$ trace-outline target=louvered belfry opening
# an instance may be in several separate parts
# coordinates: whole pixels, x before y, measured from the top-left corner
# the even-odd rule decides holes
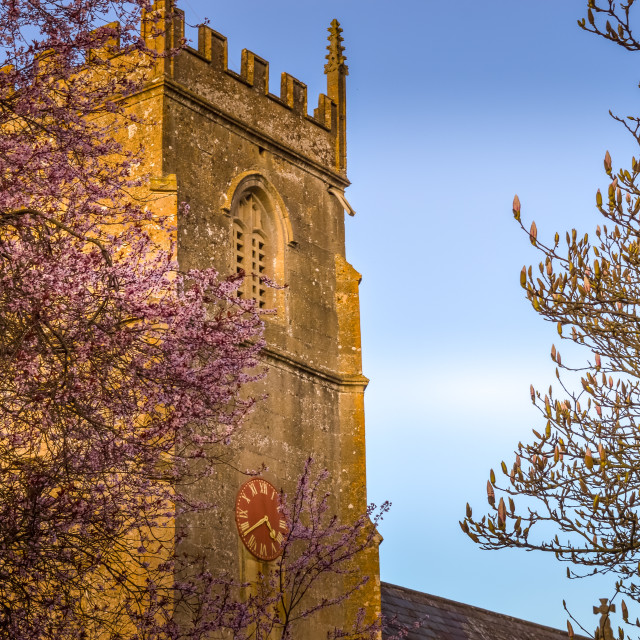
[[[260,308],[267,308],[273,305],[269,288],[264,284],[263,277],[273,277],[273,242],[271,238],[274,230],[269,215],[261,201],[252,191],[241,197],[234,213],[233,234],[236,272],[244,271],[245,277],[244,283],[238,291],[238,296],[256,300]]]

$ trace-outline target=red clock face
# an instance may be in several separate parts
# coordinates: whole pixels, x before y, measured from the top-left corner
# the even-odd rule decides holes
[[[239,490],[236,501],[235,516],[239,534],[246,548],[256,557],[263,560],[272,560],[279,556],[282,550],[282,543],[287,532],[286,522],[282,514],[279,510],[280,503],[278,491],[267,481],[260,478],[253,478],[242,485]]]

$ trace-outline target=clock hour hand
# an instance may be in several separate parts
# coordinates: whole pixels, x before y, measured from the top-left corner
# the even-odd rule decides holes
[[[267,516],[265,516],[265,520],[268,528],[270,532],[269,534],[272,539],[276,539],[276,532],[272,527],[269,521]]]
[[[259,520],[252,526],[244,532],[245,536],[255,529],[259,526],[266,522],[268,523],[268,516],[265,515],[264,517]]]

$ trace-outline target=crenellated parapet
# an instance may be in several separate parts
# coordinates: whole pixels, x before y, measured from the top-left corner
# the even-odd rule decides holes
[[[209,105],[217,113],[242,123],[258,135],[308,156],[310,160],[343,177],[346,173],[346,107],[344,78],[347,74],[338,22],[334,20],[330,28],[329,61],[333,60],[338,50],[338,65],[327,64],[325,71],[327,78],[327,94],[321,94],[311,115],[308,111],[307,85],[286,72],[281,74],[279,94],[271,92],[269,84],[269,62],[247,49],[242,50],[240,73],[228,68],[227,38],[204,24],[199,27],[197,49],[187,46],[175,56],[164,55],[184,42],[184,12],[177,8],[173,0],[156,0],[151,10],[143,17],[142,34],[148,46],[159,53],[151,81],[163,79],[167,85],[204,105]]]

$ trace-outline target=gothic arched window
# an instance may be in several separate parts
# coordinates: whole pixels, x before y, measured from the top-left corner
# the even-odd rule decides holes
[[[276,277],[276,270],[275,260],[277,253],[278,240],[275,226],[271,217],[264,204],[254,191],[244,192],[239,199],[234,211],[233,225],[235,262],[236,272],[244,271],[245,280],[237,295],[256,300],[260,308],[272,308],[275,304],[275,297],[272,290],[265,284],[262,278],[266,277],[272,280]]]
[[[295,247],[296,243],[294,239],[287,209],[281,197],[271,183],[257,171],[246,171],[233,178],[224,197],[222,209],[231,219],[232,247],[231,258],[233,262],[232,269],[245,274],[245,279],[237,295],[250,299],[254,299],[260,308],[274,310],[276,314],[268,316],[274,322],[285,323],[287,316],[287,299],[285,258],[287,247]],[[283,288],[265,286],[264,277],[275,283]]]

